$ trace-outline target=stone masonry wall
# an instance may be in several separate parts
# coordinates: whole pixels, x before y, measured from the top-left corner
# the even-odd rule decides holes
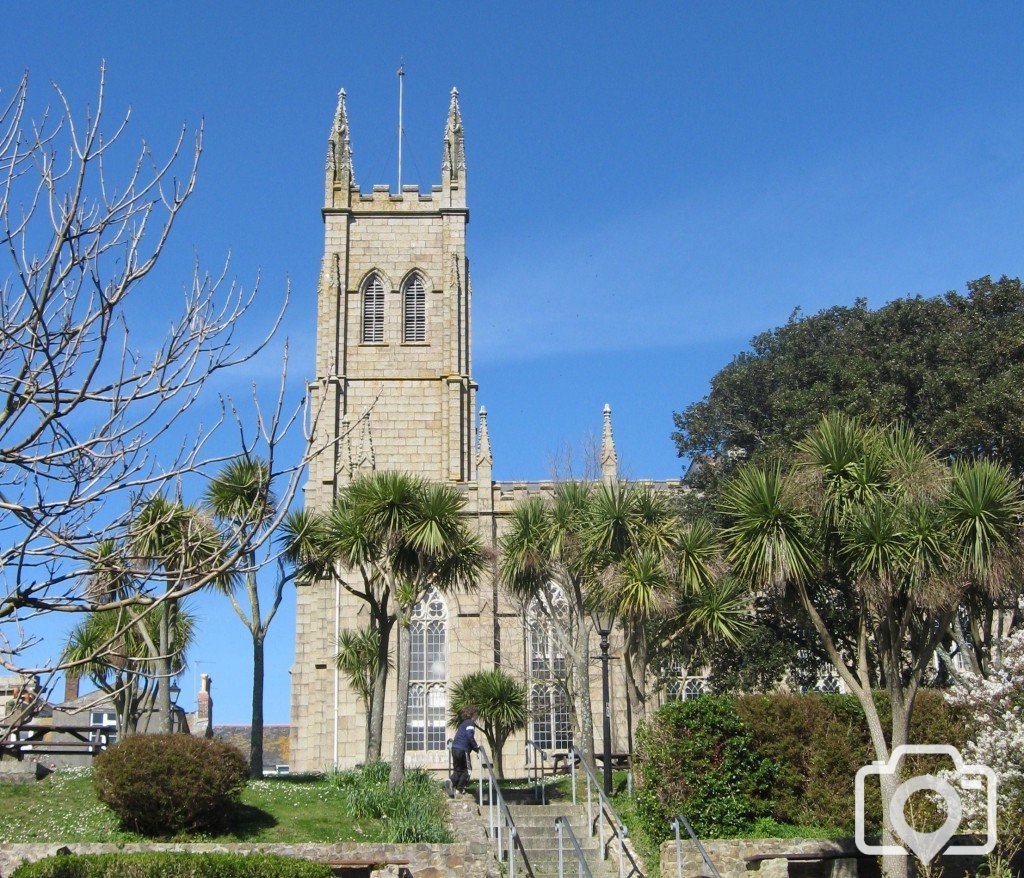
[[[723,878],[787,878],[791,874],[800,878],[882,878],[878,858],[860,854],[853,839],[824,840],[820,839],[732,839],[728,840],[706,840],[701,843]],[[932,864],[936,874],[940,873],[946,878],[961,878],[976,874],[981,862],[981,857],[961,856],[945,856]],[[681,843],[682,878],[696,878],[710,874],[692,841],[687,840]],[[785,864],[780,858],[747,865],[747,857],[787,853],[816,853],[820,852],[848,854],[843,858]],[[677,878],[676,841],[665,841],[660,848],[661,878]],[[977,839],[955,836],[952,843],[977,843]]]
[[[759,872],[763,877],[769,873],[770,867],[762,871],[753,864],[748,871],[745,858],[775,853],[847,853],[852,857],[858,856],[853,840],[787,839],[733,839],[729,840],[707,840],[702,843],[709,857],[724,878],[747,878],[749,872]],[[709,873],[693,841],[688,840],[681,843],[682,863],[682,878],[695,878]],[[666,841],[661,844],[661,878],[677,878],[676,841]],[[820,874],[826,876],[831,875],[832,861],[821,861],[824,865]]]

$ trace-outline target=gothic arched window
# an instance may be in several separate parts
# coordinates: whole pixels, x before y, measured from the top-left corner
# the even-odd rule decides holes
[[[407,726],[407,749],[411,751],[441,751],[445,750],[447,713],[447,610],[444,600],[433,588],[414,608],[410,629],[410,679]]]
[[[691,675],[688,669],[680,662],[671,660],[663,671],[664,687],[664,697],[666,701],[687,700],[706,694],[709,690],[706,675]]]
[[[562,591],[557,585],[549,584],[543,597],[537,597],[530,603],[527,614],[527,625],[530,658],[531,738],[538,746],[547,749],[569,749],[572,745],[572,732],[567,695],[567,680],[569,666],[559,643],[559,632],[565,630],[568,618],[568,604]]]
[[[405,282],[403,294],[404,330],[403,338],[405,342],[421,342],[426,340],[426,305],[425,286],[422,278],[418,273],[413,275]]]
[[[368,278],[363,287],[362,328],[362,342],[378,343],[384,341],[384,308],[385,296],[384,285],[379,275],[373,274]]]

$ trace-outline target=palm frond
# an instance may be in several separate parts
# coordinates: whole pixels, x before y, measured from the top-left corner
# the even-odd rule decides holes
[[[271,476],[269,464],[265,460],[251,457],[239,457],[225,465],[209,484],[204,493],[204,500],[217,518],[234,522],[252,524],[267,520],[275,511],[276,501],[271,489]]]
[[[742,467],[724,488],[719,508],[729,524],[723,535],[728,548],[727,557],[739,575],[754,584],[778,586],[788,581],[807,580],[816,567],[817,561],[808,516],[796,508],[791,498],[786,478],[779,463],[764,467],[749,465]]]

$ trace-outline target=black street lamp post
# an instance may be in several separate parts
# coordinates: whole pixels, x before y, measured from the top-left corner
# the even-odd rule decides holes
[[[614,624],[615,610],[595,608],[590,612],[600,638],[602,673],[603,740],[603,783],[605,795],[610,796],[612,792],[611,724],[611,712],[609,678],[609,637]]]

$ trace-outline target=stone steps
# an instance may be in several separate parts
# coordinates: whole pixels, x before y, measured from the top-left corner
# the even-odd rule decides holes
[[[590,837],[585,806],[563,801],[544,805],[521,802],[509,803],[509,810],[515,823],[522,847],[534,878],[554,878],[558,873],[558,844],[555,822],[558,817],[566,817],[577,840],[593,878],[617,878],[618,866],[615,860],[602,860],[597,836]],[[565,838],[563,852],[563,866],[565,878],[577,878],[578,868],[574,850],[569,840]]]

